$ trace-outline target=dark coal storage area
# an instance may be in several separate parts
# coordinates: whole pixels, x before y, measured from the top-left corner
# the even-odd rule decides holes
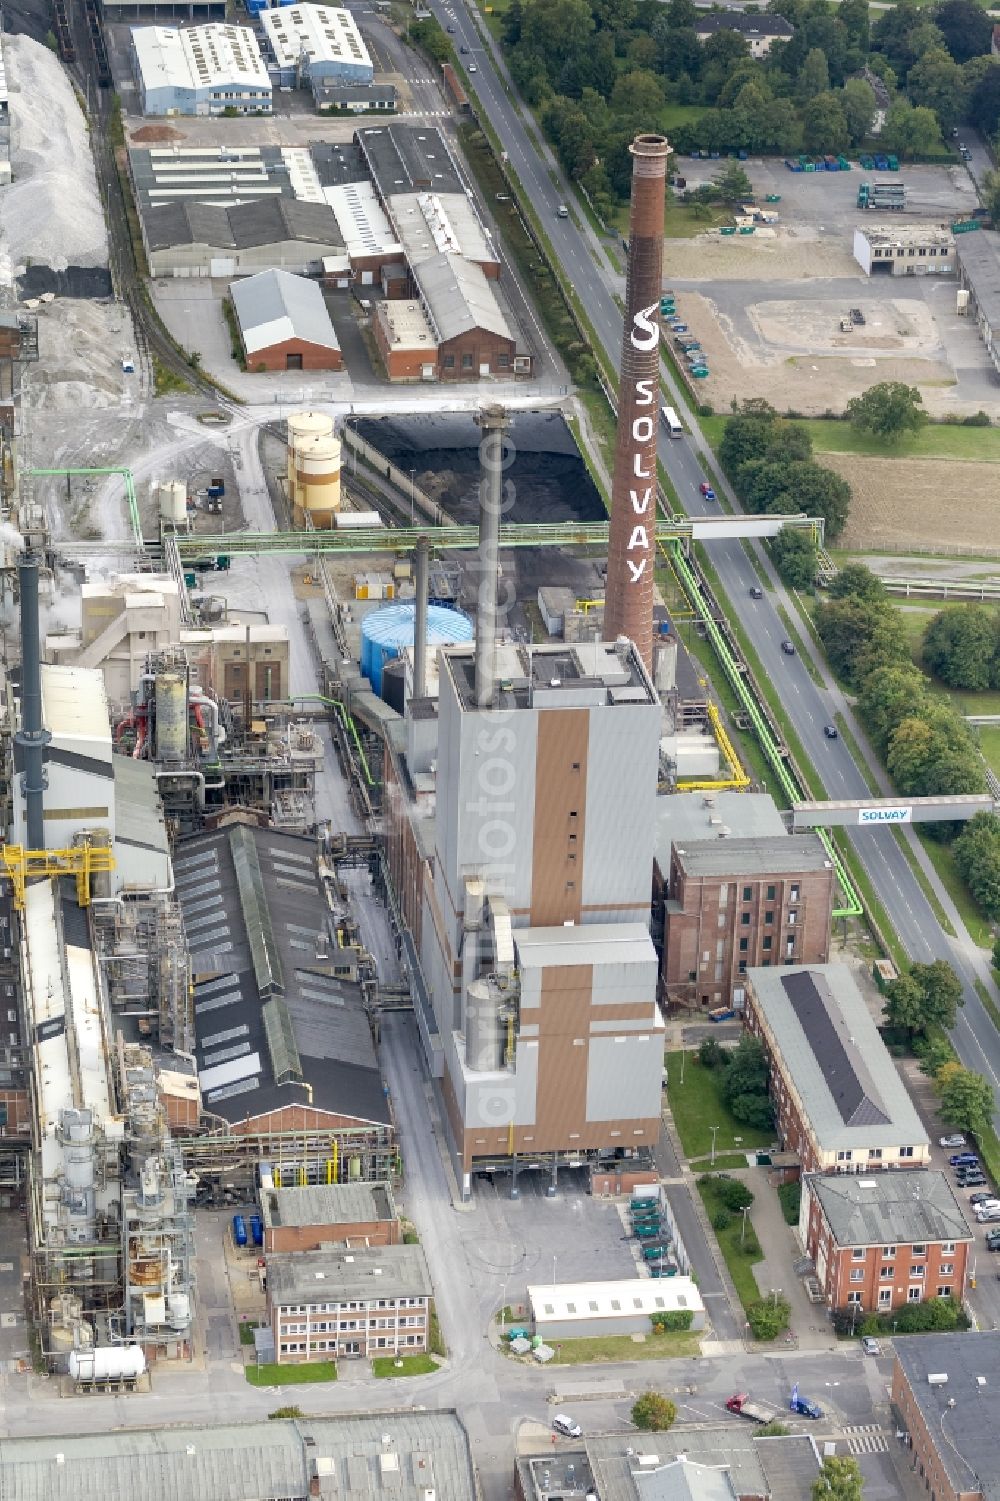
[[[18,294],[22,300],[39,297],[49,292],[62,297],[82,299],[111,299],[113,295],[111,272],[107,268],[70,266],[63,271],[56,271],[49,267],[39,264],[33,264],[17,277]]]
[[[545,523],[607,520],[606,510],[561,412],[514,412],[508,441],[514,455],[503,471],[512,503],[504,509],[504,522]],[[439,504],[457,524],[476,524],[479,515],[480,431],[471,412],[356,419],[354,424],[361,435],[403,471],[412,470],[416,485]]]

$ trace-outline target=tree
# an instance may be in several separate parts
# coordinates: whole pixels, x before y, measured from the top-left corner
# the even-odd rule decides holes
[[[884,758],[892,734],[902,720],[912,713],[924,697],[925,681],[921,673],[912,665],[900,664],[878,668],[868,673],[862,683],[857,705],[859,715],[878,753]]]
[[[671,1400],[655,1390],[648,1390],[637,1398],[631,1409],[631,1419],[635,1427],[644,1431],[663,1431],[671,1428],[676,1419],[676,1406]]]
[[[961,1130],[973,1133],[980,1132],[989,1124],[994,1108],[993,1090],[986,1078],[956,1063],[949,1063],[939,1070],[935,1083],[942,1114],[947,1121]]]
[[[735,482],[743,465],[750,460],[764,457],[777,416],[773,408],[766,402],[753,406],[745,400],[740,411],[727,420],[719,451],[720,462],[727,475]]]
[[[941,611],[929,623],[924,634],[922,658],[925,667],[950,687],[975,691],[983,690],[996,684],[1000,643],[997,617],[993,612],[979,605],[969,605]]]
[[[803,104],[830,90],[830,74],[826,55],[820,48],[814,47],[807,54],[800,69],[797,87],[798,98]]]
[[[887,768],[901,794],[905,796],[957,795],[985,790],[985,769],[964,723],[949,703],[936,700],[919,705],[919,715],[912,715],[902,720],[891,736],[886,759]]]
[[[941,32],[948,51],[957,63],[964,63],[976,57],[990,53],[992,20],[983,7],[971,0],[946,0],[934,11],[933,18],[935,24]]]
[[[969,117],[979,131],[990,137],[996,133],[1000,116],[1000,63],[993,63],[974,86],[969,105]]]
[[[804,590],[811,588],[815,580],[818,563],[817,547],[810,533],[796,528],[786,527],[769,542],[769,551],[780,578],[790,589]]]
[[[980,194],[983,204],[987,209],[994,227],[1000,226],[1000,172],[992,168],[987,170],[980,182]]]
[[[911,965],[910,976],[916,983],[921,991],[923,1011],[925,1021],[923,1031],[935,1025],[947,1032],[954,1027],[959,1007],[965,1005],[961,982],[950,964],[941,959],[928,963],[915,963]]]
[[[991,813],[981,812],[967,822],[953,845],[953,854],[960,874],[976,900],[991,920],[1000,922],[1000,821]]]
[[[867,671],[873,671],[877,667],[904,661],[908,654],[907,642],[897,613],[883,602],[858,598],[832,598],[817,611],[816,626],[828,659],[835,672],[848,686],[855,687],[862,683]]]
[[[862,1501],[863,1487],[863,1477],[857,1460],[851,1456],[828,1456],[823,1459],[820,1472],[811,1485],[812,1501]]]
[[[732,1096],[728,1102],[731,1114],[737,1121],[753,1129],[765,1131],[770,1129],[774,1120],[773,1108],[769,1097],[765,1094],[742,1093]]]
[[[871,128],[875,113],[875,95],[870,85],[864,79],[855,78],[847,81],[841,91],[840,98],[850,143],[856,145],[866,138]],[[844,8],[842,4],[841,14]]]
[[[726,1209],[734,1213],[741,1213],[744,1208],[748,1208],[754,1203],[754,1194],[747,1186],[737,1179],[731,1178],[727,1175],[720,1175],[716,1180],[718,1195]]]
[[[966,85],[962,69],[946,50],[942,48],[927,51],[910,70],[907,81],[907,90],[914,105],[929,107],[933,111],[943,132],[950,132],[963,112],[966,98]]]
[[[648,124],[649,120],[657,118],[663,107],[664,99],[662,84],[654,73],[643,70],[637,70],[619,76],[611,92],[609,103],[612,113],[622,119],[636,119],[641,123]]]
[[[511,0],[503,14],[501,35],[505,46],[509,48],[515,47],[519,43],[521,36],[524,10],[522,0]]]
[[[716,173],[712,181],[720,199],[727,201],[743,201],[753,196],[753,186],[746,172],[738,162],[730,162],[720,171]]]
[[[845,112],[839,95],[829,90],[817,94],[805,103],[802,114],[804,144],[809,151],[838,154],[847,149],[850,139]]]
[[[761,1340],[773,1340],[788,1327],[791,1311],[789,1303],[783,1298],[767,1298],[752,1302],[746,1309],[747,1321],[755,1338]]]
[[[830,584],[828,593],[831,598],[852,598],[868,601],[884,602],[888,600],[888,595],[883,583],[866,565],[859,563],[847,563],[840,569]]]
[[[922,397],[918,389],[897,381],[879,382],[859,396],[851,398],[846,405],[847,416],[859,431],[868,432],[889,442],[897,440],[903,433],[916,431],[925,419],[922,409]]]
[[[939,150],[942,145],[940,125],[933,111],[925,107],[913,107],[903,100],[898,100],[890,106],[882,134],[883,139],[888,149],[903,157],[928,156]]]
[[[728,1105],[735,1097],[745,1094],[765,1094],[767,1090],[769,1070],[766,1054],[760,1040],[745,1032],[736,1047],[730,1053],[722,1086],[723,1097]]]
[[[1000,934],[994,941],[992,952],[992,965],[994,969],[1000,971]]]
[[[903,974],[888,983],[885,992],[886,997],[883,1009],[887,1024],[911,1037],[924,1032],[923,995],[920,985],[908,974]]]

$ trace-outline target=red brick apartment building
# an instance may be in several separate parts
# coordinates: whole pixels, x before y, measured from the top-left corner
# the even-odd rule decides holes
[[[808,1176],[804,1179],[800,1223],[804,1244],[816,1267],[816,1274],[830,1308],[855,1307],[866,1312],[889,1312],[908,1303],[949,1296],[962,1300],[972,1237],[962,1209],[943,1171],[907,1168],[863,1177],[851,1175]]]
[[[750,969],[746,974],[745,1025],[750,1033],[760,1038],[769,1057],[777,1134],[784,1151],[798,1155],[801,1172],[868,1174],[890,1168],[927,1166],[931,1154],[926,1134],[850,969],[844,964]]]
[[[267,1259],[267,1301],[277,1363],[282,1364],[341,1358],[383,1356],[424,1352],[428,1349],[432,1287],[423,1252],[417,1245],[394,1245],[375,1248],[270,1255]]]
[[[910,1450],[909,1465],[914,1478],[931,1501],[981,1501],[984,1496],[996,1493],[997,1435],[1000,1430],[1000,1332],[972,1331],[960,1333],[913,1335],[897,1342],[891,1390],[892,1411],[898,1427],[906,1434]]]
[[[790,963],[824,963],[828,960],[834,892],[834,870],[818,835],[811,833],[764,838],[680,838],[672,844],[664,906],[661,1000],[706,1008],[730,1003],[749,969]]]

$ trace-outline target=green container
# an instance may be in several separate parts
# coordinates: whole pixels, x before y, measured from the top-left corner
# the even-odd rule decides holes
[[[722,236],[734,236],[736,232],[735,226],[721,227],[720,232]]]
[[[851,164],[847,158],[843,156],[838,156],[838,166],[840,171],[847,171],[851,170]]]
[[[183,576],[185,587],[189,589],[197,588],[197,575],[193,572],[185,572]]]
[[[755,230],[755,226],[741,226],[739,229],[739,234],[743,236],[748,236],[754,234]]]
[[[693,378],[698,379],[705,379],[709,374],[709,370],[706,368],[697,368],[690,372]]]

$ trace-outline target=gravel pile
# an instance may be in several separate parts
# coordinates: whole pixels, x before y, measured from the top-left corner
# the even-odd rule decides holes
[[[70,84],[53,52],[27,36],[7,35],[3,44],[10,90],[13,183],[0,191],[0,280],[9,282],[29,259],[61,271],[71,264],[88,267],[108,264],[107,236],[84,117]]]

